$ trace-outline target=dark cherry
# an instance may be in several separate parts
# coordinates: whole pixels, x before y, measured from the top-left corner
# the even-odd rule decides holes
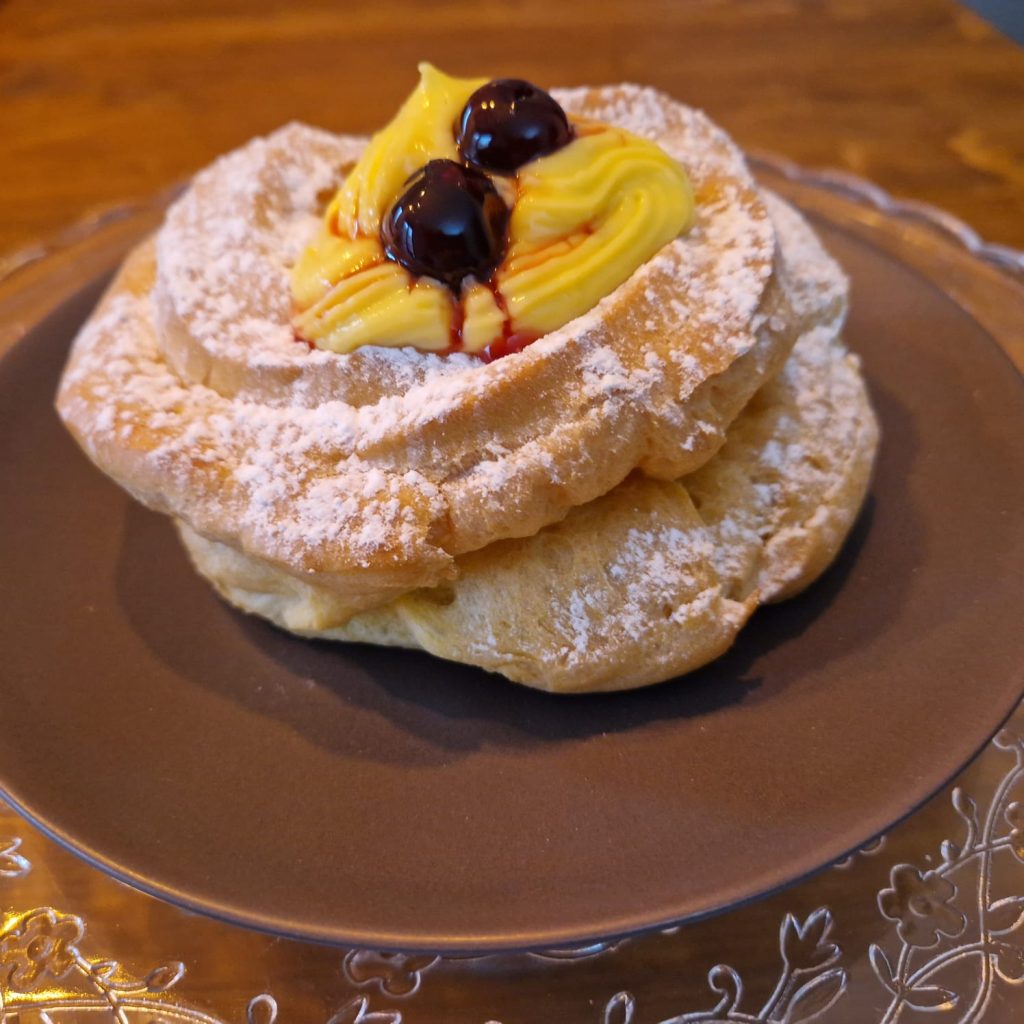
[[[447,159],[437,159],[429,162],[409,179],[409,186],[382,222],[381,235],[386,255],[414,274],[437,278],[457,292],[463,279],[471,275],[481,280],[488,279],[504,256],[510,211],[488,177],[480,171]]]
[[[500,79],[487,83],[472,94],[463,110],[456,128],[459,151],[465,161],[486,171],[510,175],[529,161],[557,150],[571,141],[572,133],[566,114],[560,106],[548,93],[528,82],[516,79]]]

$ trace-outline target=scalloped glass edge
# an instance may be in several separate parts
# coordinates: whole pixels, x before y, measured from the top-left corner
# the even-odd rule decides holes
[[[952,214],[917,200],[895,198],[875,184],[840,170],[808,170],[782,157],[761,153],[749,155],[750,164],[760,182],[793,202],[812,219],[817,215],[905,263],[924,275],[983,326],[1020,370],[1024,372],[1024,252],[986,242],[970,227]]]
[[[804,185],[810,185],[873,207],[891,217],[915,223],[966,249],[969,253],[1024,281],[1024,252],[1003,245],[985,242],[977,232],[956,216],[930,204],[915,200],[894,197],[875,184],[848,172],[836,169],[811,170],[778,155],[759,152],[748,153],[748,159],[755,173],[764,171]]]

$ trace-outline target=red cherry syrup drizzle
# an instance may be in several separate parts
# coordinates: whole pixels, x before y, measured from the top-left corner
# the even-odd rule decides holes
[[[486,84],[471,96],[454,128],[456,145],[464,163],[445,159],[432,160],[408,179],[406,190],[384,218],[381,229],[382,256],[355,269],[368,269],[389,258],[410,273],[410,290],[420,276],[432,277],[449,287],[452,305],[449,346],[438,355],[464,351],[465,309],[461,298],[462,282],[471,277],[490,290],[503,316],[502,335],[482,350],[470,353],[485,363],[521,351],[542,335],[531,331],[514,331],[506,302],[494,278],[507,250],[511,209],[506,205],[486,172],[511,176],[525,163],[567,145],[575,133],[562,108],[544,91],[522,80],[497,80]],[[336,216],[329,224],[332,233],[341,236]],[[296,333],[296,340],[316,347]]]

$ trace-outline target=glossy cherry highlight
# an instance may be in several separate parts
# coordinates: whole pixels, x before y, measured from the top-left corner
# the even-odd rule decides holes
[[[572,138],[572,131],[564,110],[547,92],[528,82],[516,79],[500,79],[487,83],[472,94],[463,110],[456,127],[459,153],[467,163],[493,173],[512,174],[529,161],[548,154],[566,145]]]
[[[457,293],[463,279],[471,276],[483,281],[490,277],[504,256],[510,211],[486,174],[451,160],[437,159],[429,162],[410,178],[409,186],[389,212],[382,223],[381,236],[386,255],[414,274],[436,278]]]

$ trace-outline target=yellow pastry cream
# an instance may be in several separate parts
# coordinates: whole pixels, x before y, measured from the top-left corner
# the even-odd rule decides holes
[[[567,117],[547,94],[526,83],[452,78],[423,63],[420,82],[391,123],[374,136],[329,205],[316,237],[301,255],[292,272],[296,335],[317,347],[345,354],[363,345],[408,346],[435,352],[467,351],[489,359],[512,352],[588,311],[663,247],[690,227],[693,217],[693,193],[683,168],[655,144],[616,127]],[[469,252],[493,250],[474,270],[431,273],[416,250],[416,227],[407,212],[433,188],[450,189],[460,186],[471,213],[479,207],[482,217],[465,221],[478,236],[465,241]],[[460,242],[451,236],[464,221],[434,216],[432,244],[443,248]],[[501,149],[502,116],[517,105],[520,121],[505,132],[506,150]],[[547,150],[510,170],[508,153],[530,153],[531,149]],[[545,129],[555,143],[537,142]]]

